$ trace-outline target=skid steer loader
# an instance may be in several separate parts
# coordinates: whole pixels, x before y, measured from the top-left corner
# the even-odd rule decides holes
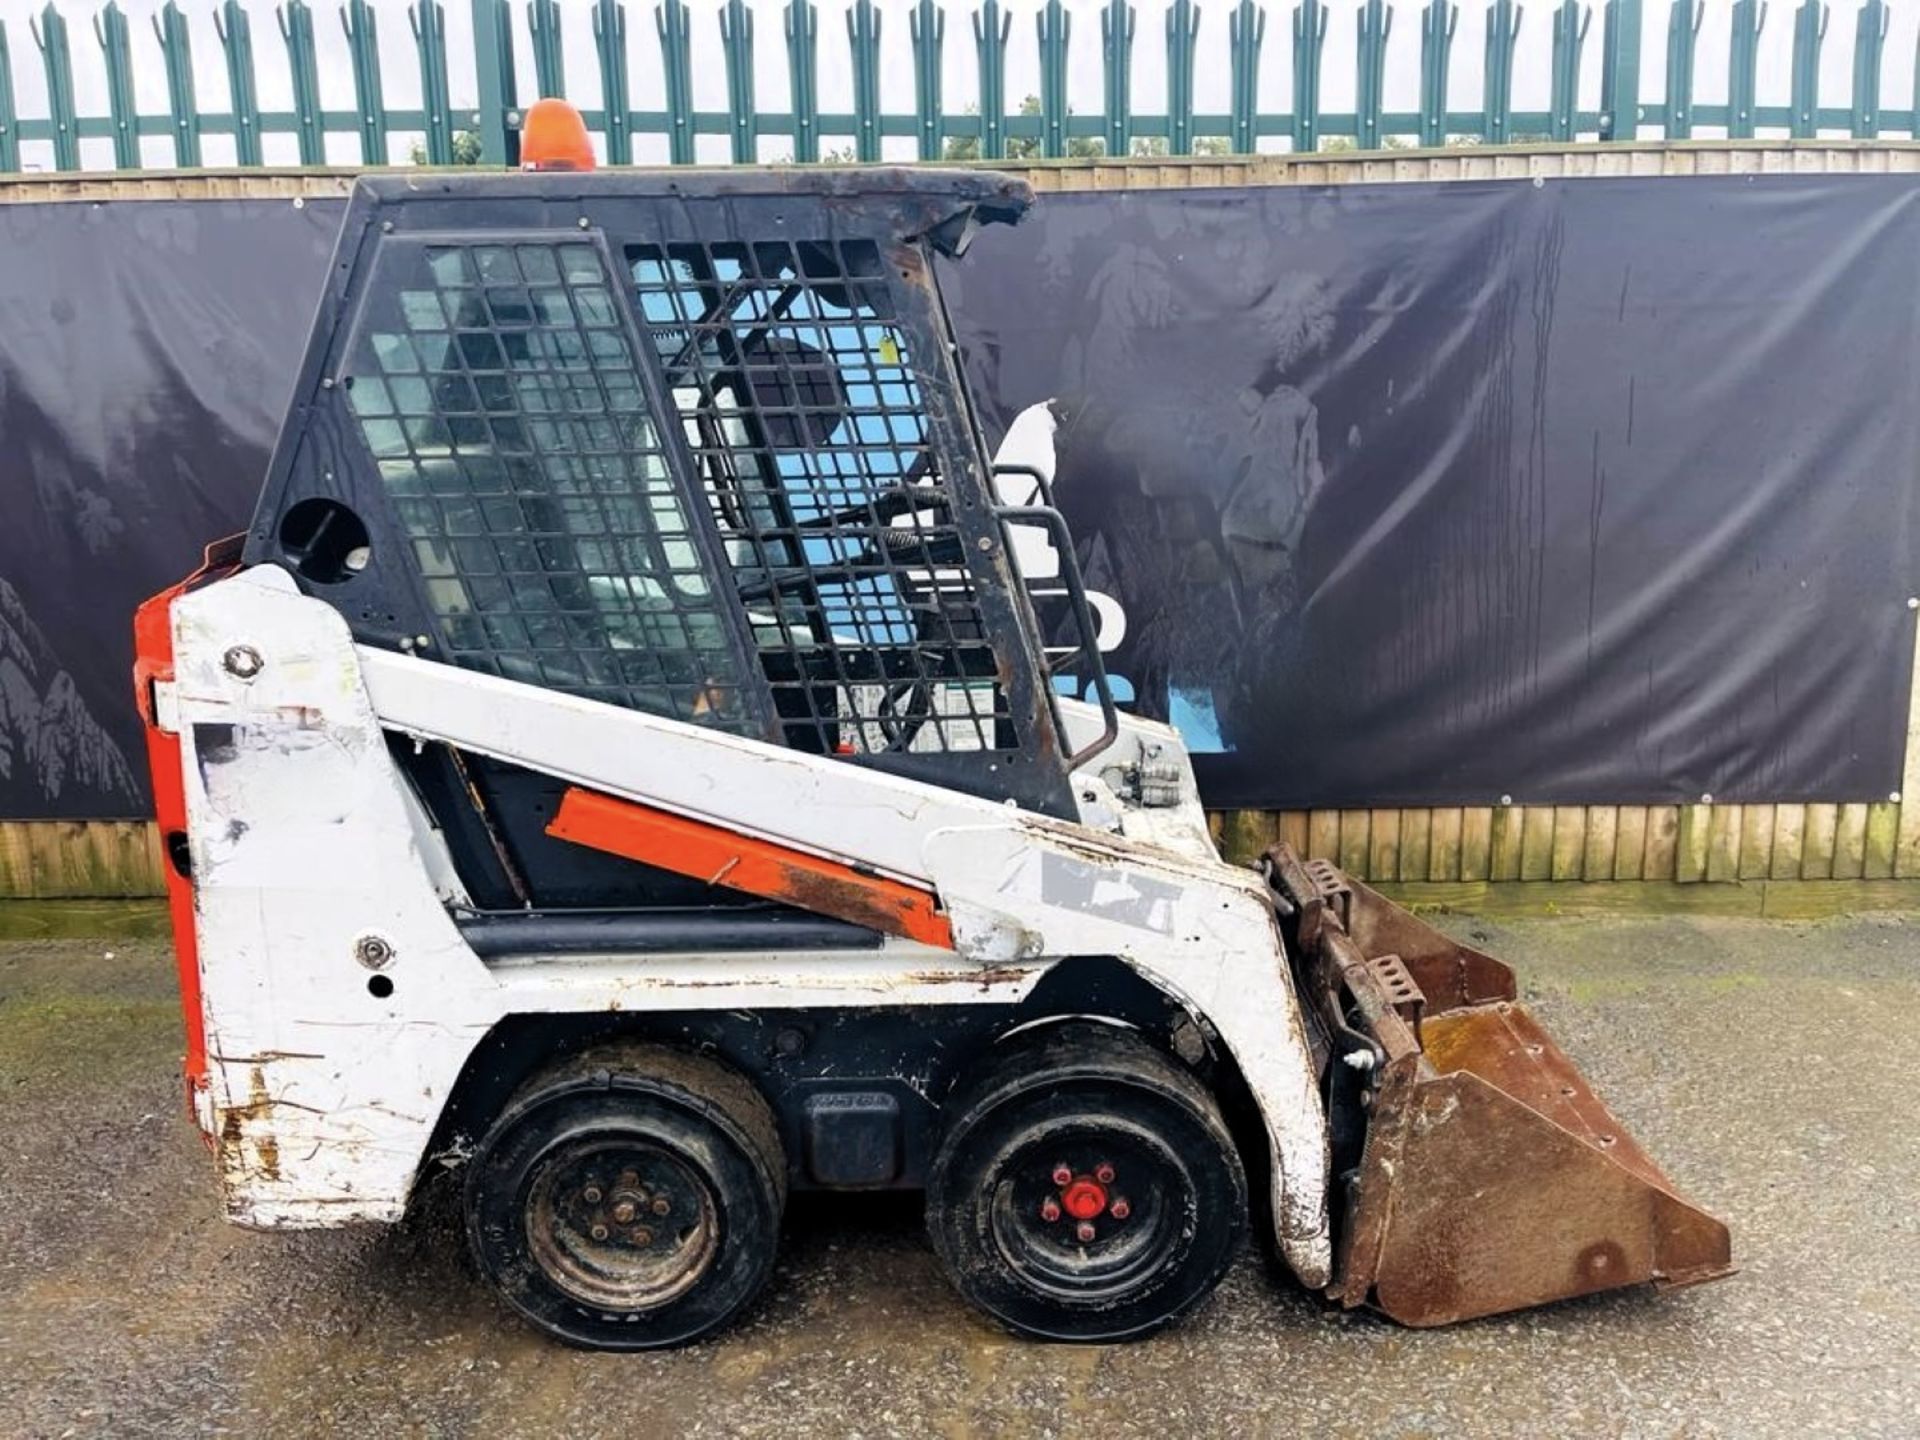
[[[1073,547],[1041,467],[993,473],[935,279],[982,225],[1016,220],[1032,198],[1016,179],[950,170],[736,171],[373,176],[357,184],[253,525],[137,614],[138,667],[188,1028],[187,1085],[235,1222],[272,1229],[398,1220],[427,1175],[456,1166],[476,1264],[516,1311],[564,1341],[619,1349],[681,1344],[735,1318],[767,1280],[790,1190],[924,1189],[931,1245],[960,1293],[1016,1333],[1080,1342],[1143,1336],[1202,1302],[1255,1226],[1304,1285],[1411,1325],[1435,1325],[1637,1282],[1682,1285],[1730,1273],[1727,1230],[1677,1193],[1518,1002],[1509,969],[1282,845],[1255,871],[1216,854],[1178,733],[1115,707]]]

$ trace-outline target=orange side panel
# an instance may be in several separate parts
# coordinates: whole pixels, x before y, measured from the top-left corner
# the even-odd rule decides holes
[[[635,803],[575,787],[568,789],[547,833],[553,836],[701,880],[943,948],[954,948],[950,924],[932,892],[770,842]]]
[[[174,678],[169,607],[174,599],[201,582],[233,568],[239,548],[232,540],[209,546],[201,568],[186,579],[144,601],[136,610],[134,683],[137,707],[144,725],[156,817],[163,846],[163,862],[186,1034],[185,1076],[190,1092],[206,1088],[208,1073],[192,883],[174,864],[175,845],[184,841],[187,829],[181,744],[177,735],[160,730],[153,709],[153,684]]]

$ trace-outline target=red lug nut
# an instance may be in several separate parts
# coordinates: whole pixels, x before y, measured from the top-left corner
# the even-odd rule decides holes
[[[1076,1238],[1081,1244],[1089,1243],[1094,1240],[1096,1232],[1092,1223],[1083,1221],[1076,1226]]]
[[[1073,1177],[1070,1167],[1064,1164],[1058,1164],[1053,1169],[1051,1177],[1054,1184],[1063,1187],[1070,1183]]]
[[[1059,1220],[1061,1215],[1061,1209],[1057,1201],[1050,1197],[1041,1202],[1041,1215],[1044,1221],[1051,1223]]]
[[[1095,1178],[1102,1184],[1111,1184],[1115,1177],[1115,1169],[1110,1163],[1102,1163],[1094,1170]]]
[[[1123,1221],[1130,1216],[1130,1203],[1123,1197],[1113,1199],[1109,1207],[1109,1213],[1114,1219]]]

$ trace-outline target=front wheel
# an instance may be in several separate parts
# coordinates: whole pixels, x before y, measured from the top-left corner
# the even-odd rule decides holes
[[[1173,1322],[1206,1298],[1225,1274],[1247,1231],[1247,1192],[1243,1165],[1213,1098],[1199,1080],[1129,1031],[1089,1022],[1068,1022],[1010,1041],[950,1103],[946,1130],[928,1181],[928,1223],[931,1240],[953,1284],[968,1300],[1014,1332],[1049,1340],[1091,1342],[1136,1339]]]
[[[573,1344],[624,1351],[685,1344],[726,1324],[750,1302],[772,1271],[785,1192],[785,1160],[768,1105],[743,1078],[711,1060],[656,1046],[630,1045],[586,1053],[533,1080],[518,1093],[475,1150],[465,1188],[466,1229],[478,1266],[511,1305],[543,1330]]]

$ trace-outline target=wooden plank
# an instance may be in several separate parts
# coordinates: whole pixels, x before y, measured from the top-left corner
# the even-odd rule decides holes
[[[1746,804],[1742,808],[1740,851],[1737,874],[1740,879],[1761,879],[1770,874],[1772,866],[1772,843],[1775,806],[1769,804]]]
[[[1876,910],[1920,910],[1920,880],[1885,879],[1837,885],[1830,882],[1770,881],[1760,886],[1763,900],[1762,914],[1769,919],[1822,919]]]
[[[1309,822],[1309,844],[1307,858],[1337,861],[1339,854],[1340,814],[1337,810],[1316,810],[1311,812]]]
[[[1520,880],[1523,860],[1524,807],[1502,805],[1493,809],[1491,816],[1491,851],[1489,861],[1489,879],[1496,881]]]
[[[1708,848],[1711,805],[1694,804],[1678,807],[1674,880],[1678,883],[1696,883],[1705,879],[1708,866]]]
[[[1589,806],[1586,813],[1581,864],[1581,878],[1590,881],[1607,881],[1613,878],[1618,817],[1617,806]]]
[[[1542,882],[1531,884],[1400,882],[1381,887],[1388,898],[1419,911],[1439,911],[1495,918],[1686,914],[1812,919],[1877,910],[1920,911],[1920,880],[1895,879],[1837,885],[1830,882],[1791,880],[1738,885],[1682,884],[1675,882]]]
[[[1735,882],[1739,877],[1743,806],[1718,804],[1712,806],[1708,829],[1708,853],[1705,879],[1711,882]]]
[[[1774,820],[1772,862],[1769,873],[1772,879],[1799,878],[1805,806],[1796,804],[1781,804],[1774,807]]]
[[[1889,879],[1894,875],[1899,829],[1904,803],[1881,802],[1867,806],[1867,825],[1864,839],[1863,880]]]
[[[1911,653],[1912,657],[1909,680],[1908,714],[1903,771],[1900,793],[1888,797],[1890,802],[1900,802],[1910,795],[1920,802],[1920,625],[1916,625]],[[1894,874],[1904,877],[1920,875],[1920,803],[1901,806],[1898,824]],[[1909,617],[1920,616],[1920,601],[1908,599]]]
[[[1408,809],[1400,812],[1400,861],[1399,874],[1401,878],[1425,880],[1429,877],[1432,817],[1433,812],[1425,809]]]
[[[1491,879],[1492,810],[1485,807],[1471,807],[1463,810],[1461,852],[1459,875],[1462,882],[1479,882]]]
[[[32,896],[33,873],[28,842],[29,828],[25,823],[16,821],[0,821],[0,896],[11,898],[24,898]]]
[[[1833,876],[1838,806],[1826,804],[1809,804],[1804,807],[1803,836],[1799,877],[1804,880],[1830,880]]]
[[[1555,835],[1555,812],[1553,807],[1535,806],[1524,808],[1521,823],[1521,849],[1519,878],[1523,880],[1546,880],[1551,878]]]
[[[1662,806],[1648,808],[1645,851],[1642,878],[1654,882],[1675,880],[1679,822],[1679,806]]]
[[[1637,881],[1643,877],[1648,810],[1644,807],[1619,807],[1617,814],[1617,832],[1613,878],[1617,881]]]
[[[1456,806],[1433,811],[1429,862],[1427,879],[1434,882],[1453,881],[1461,879],[1463,810]]]
[[[1584,806],[1560,806],[1552,811],[1552,832],[1550,878],[1554,880],[1577,880],[1582,878],[1583,870],[1587,813]]]
[[[1338,863],[1351,877],[1366,880],[1369,855],[1369,831],[1371,812],[1367,810],[1341,810],[1339,814],[1339,832]]]
[[[1401,813],[1396,809],[1377,809],[1370,812],[1369,825],[1369,847],[1367,877],[1369,881],[1391,881],[1399,879]]]
[[[1218,842],[1223,858],[1234,864],[1251,864],[1270,846],[1275,836],[1272,813],[1255,810],[1238,810],[1225,813],[1223,821],[1223,832]]]
[[[1839,805],[1836,827],[1833,870],[1833,878],[1837,880],[1850,880],[1862,878],[1864,873],[1865,841],[1868,807],[1864,804]]]
[[[1294,810],[1281,813],[1279,828],[1279,839],[1292,847],[1296,854],[1306,856],[1309,846],[1309,816],[1307,811]]]

